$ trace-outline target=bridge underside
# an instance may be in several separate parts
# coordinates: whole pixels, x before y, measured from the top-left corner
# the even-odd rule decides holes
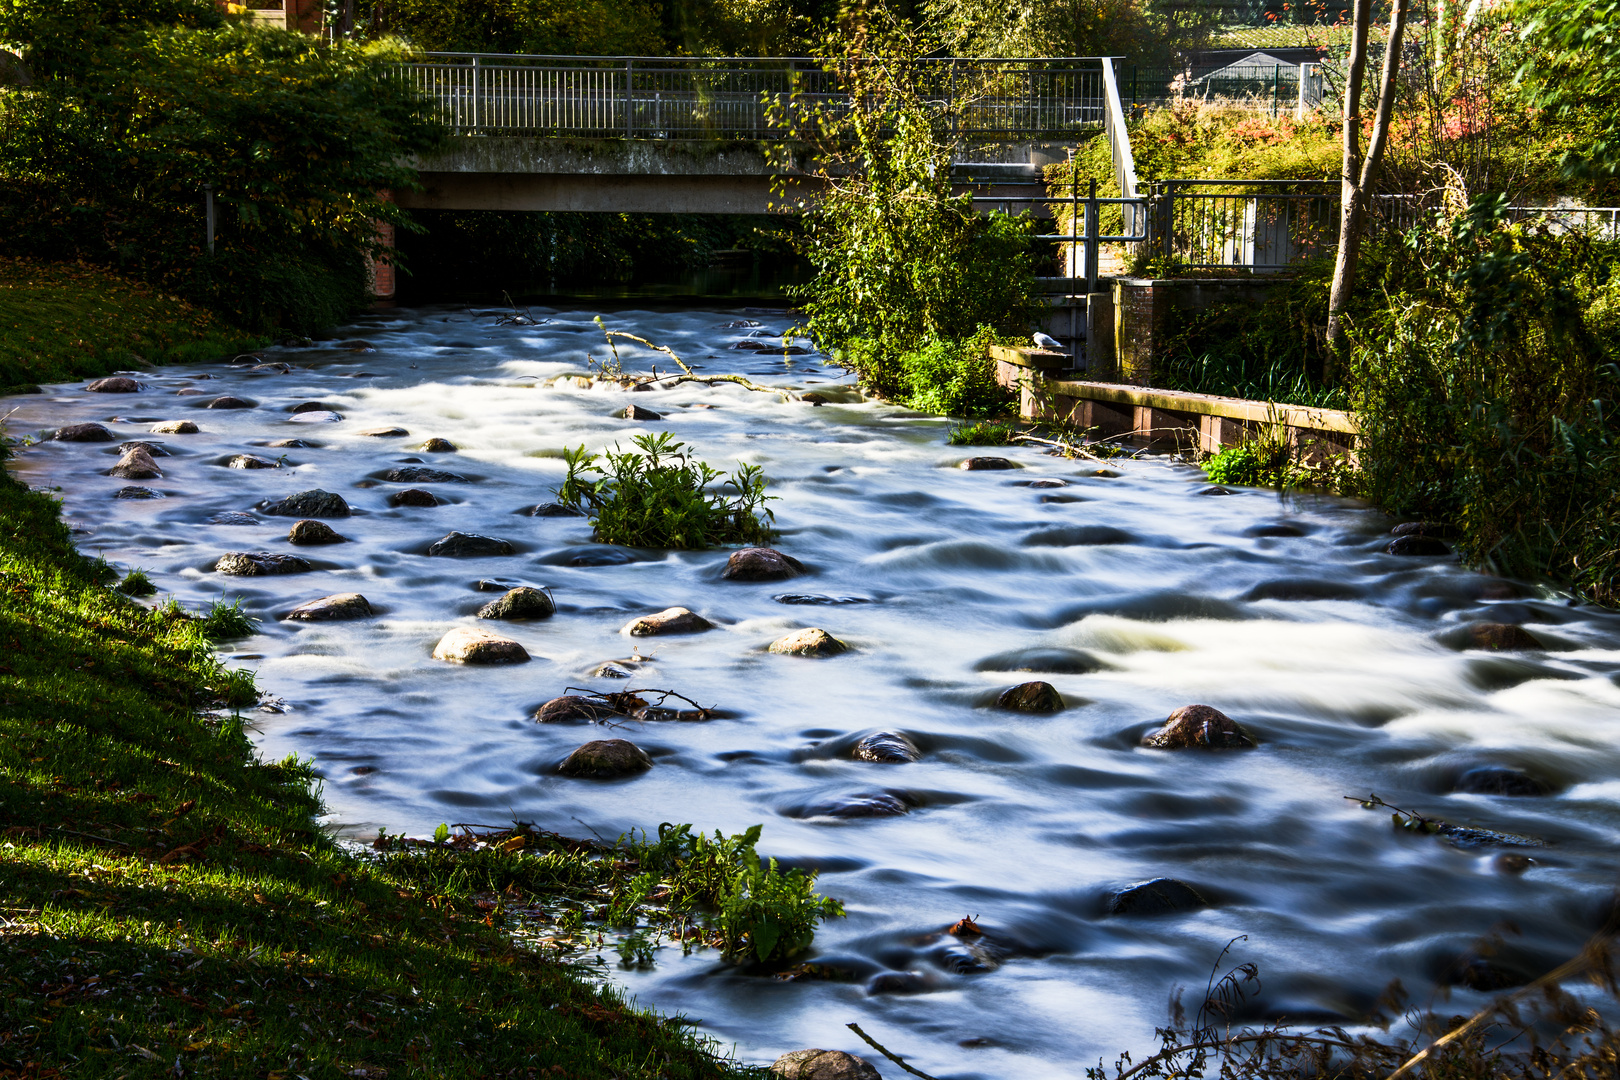
[[[444,153],[417,163],[423,190],[395,192],[398,204],[408,209],[697,214],[761,214],[791,211],[797,198],[814,199],[818,184],[791,164],[776,163],[756,144],[716,146],[613,140],[593,142],[543,138],[461,137]],[[958,163],[954,175],[980,196],[1030,197],[1042,165],[1065,157],[1061,148],[1026,143],[1003,146],[985,160]],[[1051,216],[1044,203],[1006,205],[1013,212],[1029,208],[1039,217]],[[785,193],[772,190],[785,183]]]

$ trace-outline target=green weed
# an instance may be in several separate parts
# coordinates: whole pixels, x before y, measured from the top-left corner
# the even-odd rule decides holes
[[[635,452],[588,453],[583,447],[564,450],[568,476],[556,493],[559,502],[588,515],[598,542],[653,548],[701,549],[723,544],[765,544],[773,537],[774,513],[763,504],[775,497],[766,494],[766,481],[759,466],[740,464],[734,473],[726,474],[692,458],[686,446],[664,431],[635,437]],[[716,482],[734,492],[731,496],[708,489]]]
[[[973,423],[953,426],[947,435],[946,444],[956,446],[1008,446],[1019,429],[1014,422],[980,421]]]
[[[129,572],[117,586],[118,591],[133,597],[143,597],[152,595],[157,592],[157,587],[143,571],[137,569]]]
[[[239,598],[228,602],[215,601],[200,621],[201,632],[210,641],[221,641],[237,639],[250,636],[257,632],[259,622],[243,612]]]

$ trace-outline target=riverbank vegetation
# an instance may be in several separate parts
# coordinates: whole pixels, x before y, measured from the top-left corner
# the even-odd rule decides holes
[[[0,639],[6,650],[0,678],[0,821],[2,829],[0,952],[0,1069],[9,1075],[144,1076],[172,1075],[714,1077],[754,1074],[730,1065],[700,1040],[626,1003],[583,965],[601,933],[634,938],[627,955],[649,960],[664,937],[748,961],[789,959],[838,905],[813,894],[809,875],[779,870],[753,853],[759,833],[702,841],[688,829],[637,844],[575,842],[520,826],[487,840],[443,830],[438,841],[385,838],[369,857],[344,848],[318,826],[318,780],[309,761],[261,762],[247,739],[245,710],[260,700],[250,673],[222,667],[199,621],[169,603],[147,608],[109,586],[118,575],[77,553],[54,501],[0,474]]]
[[[151,5],[127,5],[108,0],[18,0],[0,7],[0,41],[20,51],[9,85],[0,86],[0,254],[99,264],[218,312],[251,332],[316,330],[349,318],[369,300],[367,258],[379,250],[377,221],[410,227],[386,193],[415,181],[406,160],[437,145],[444,132],[389,66],[402,54],[396,43],[331,44],[302,34],[253,28],[227,18],[211,0],[173,0]],[[213,242],[208,242],[208,193],[215,204]]]
[[[214,314],[142,282],[131,280],[92,265],[0,257],[0,393],[25,392],[45,383],[101,376],[115,371],[157,364],[217,360],[264,345],[264,339],[249,337]]]

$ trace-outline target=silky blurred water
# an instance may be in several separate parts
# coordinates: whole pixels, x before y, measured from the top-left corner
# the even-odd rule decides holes
[[[809,1045],[865,1051],[844,1025],[852,1020],[930,1074],[957,1077],[1069,1077],[1121,1050],[1146,1051],[1178,985],[1195,1003],[1222,947],[1260,965],[1265,983],[1254,1014],[1333,1022],[1358,1018],[1394,977],[1421,1003],[1460,1012],[1483,997],[1454,983],[1458,964],[1499,933],[1498,970],[1530,977],[1569,957],[1598,926],[1612,890],[1620,825],[1620,620],[1460,568],[1453,560],[1385,555],[1391,519],[1354,503],[1251,491],[1209,496],[1199,470],[1162,456],[1095,464],[1006,449],[1017,471],[960,471],[943,422],[863,399],[816,357],[735,351],[743,318],[780,333],[785,312],[616,310],[608,324],[667,344],[696,367],[837,398],[821,407],[724,385],[642,393],[540,385],[607,353],[592,310],[535,311],[543,326],[495,326],[495,311],[421,309],[384,313],[345,331],[376,350],[273,349],[287,373],[224,364],[143,374],[139,395],[90,394],[77,384],[6,401],[13,437],[89,420],[169,449],[158,481],[111,479],[117,445],[43,441],[19,453],[12,470],[31,485],[58,487],[82,550],[149,576],[188,607],[237,597],[263,630],[229,650],[287,710],[254,716],[263,754],[314,756],[333,819],[355,835],[524,819],[559,832],[608,836],[669,821],[734,832],[763,821],[763,852],[821,871],[820,890],[845,900],[849,917],[821,929],[812,959],[858,972],[855,982],[780,982],[665,947],[652,970],[612,972],[641,1002],[686,1015],[751,1061]],[[647,430],[669,431],[717,467],[757,463],[770,478],[782,549],[807,564],[809,576],[776,584],[721,581],[726,552],[617,551],[593,544],[585,521],[519,513],[554,496],[565,446],[611,447]],[[625,688],[590,671],[637,648],[653,658],[628,685],[668,687],[733,715],[709,722],[603,728],[533,723],[533,708],[570,687]],[[522,642],[534,662],[503,668],[456,667],[430,658],[434,643],[495,595],[473,589],[480,577],[552,588],[559,612],[547,622],[486,624]],[[1374,792],[1404,808],[1546,841],[1522,873],[1503,866],[1501,846],[1466,848],[1406,832],[1343,797]],[[1223,709],[1257,736],[1258,750],[1220,753],[1150,751],[1138,741],[1175,707],[1197,701]],[[343,494],[355,516],[330,522],[351,543],[298,549],[256,503],[316,487]],[[633,739],[656,760],[648,774],[614,783],[565,779],[554,768],[579,743],[610,735]],[[1114,889],[1163,874],[1193,884],[1213,906],[1157,916],[1105,914]],[[1445,632],[1479,621],[1523,623],[1550,648],[1497,655],[1449,647]],[[1551,786],[1542,798],[1454,793],[1457,777],[1482,764],[1521,768]],[[1038,675],[983,669],[987,657],[1034,648],[1082,650],[1095,671]],[[223,552],[297,552],[317,565],[309,574],[239,579],[212,571]],[[705,635],[631,639],[619,632],[633,617],[685,605],[720,625]],[[278,618],[301,601],[353,590],[379,612],[362,622],[297,624]],[[1071,706],[1051,716],[993,709],[999,690],[1034,677],[1053,682]],[[826,661],[766,654],[773,638],[819,625],[856,648]],[[426,556],[427,545],[453,530],[504,537],[518,554],[468,560]],[[904,732],[923,752],[916,764],[853,762],[853,742],[874,730]],[[942,929],[975,915],[1004,962],[974,973]],[[842,798],[892,793],[911,808],[901,817],[842,819],[813,812]],[[379,483],[385,469],[412,462],[462,475],[464,483]],[[444,506],[391,508],[387,496],[409,485],[434,490]],[[287,410],[306,401],[327,403],[343,420],[309,423]],[[912,972],[911,993],[868,993],[883,972]],[[277,469],[227,469],[239,452],[285,458]],[[200,435],[147,435],[154,421],[194,419]],[[789,592],[870,602],[804,606],[774,599]],[[652,424],[614,419],[629,402],[665,414]],[[620,347],[628,369],[669,362],[643,349]],[[114,500],[130,482],[161,490],[162,500]],[[235,412],[201,407],[222,393],[257,403]],[[456,443],[455,455],[415,451],[429,436]],[[223,512],[252,513],[253,524],[212,523]],[[358,435],[395,424],[409,437]],[[1256,535],[1285,522],[1301,536]],[[266,449],[286,437],[319,445]]]

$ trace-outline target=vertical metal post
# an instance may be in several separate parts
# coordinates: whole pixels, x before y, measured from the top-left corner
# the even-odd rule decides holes
[[[1174,256],[1174,239],[1175,217],[1174,206],[1176,189],[1174,183],[1165,183],[1160,199],[1160,221],[1163,257],[1168,260]]]
[[[1274,65],[1273,80],[1273,91],[1272,116],[1274,119],[1278,114],[1278,110],[1280,98],[1280,65]]]
[[[481,115],[480,95],[481,71],[481,66],[479,58],[475,56],[472,61],[472,126],[475,130],[480,127]]]
[[[208,183],[203,185],[205,196],[205,231],[207,252],[212,256],[215,251],[215,236],[216,214],[214,192],[214,184]]]
[[[1088,295],[1095,292],[1099,270],[1099,207],[1096,191],[1096,182],[1094,178],[1090,182],[1086,210],[1085,273]]]
[[[951,111],[952,134],[954,140],[959,136],[960,128],[960,122],[959,103],[957,90],[958,58],[953,56],[950,63],[950,86],[949,107]]]
[[[624,99],[625,119],[625,137],[628,141],[633,138],[633,110],[634,100],[632,91],[633,75],[633,60],[625,59],[625,95]]]

